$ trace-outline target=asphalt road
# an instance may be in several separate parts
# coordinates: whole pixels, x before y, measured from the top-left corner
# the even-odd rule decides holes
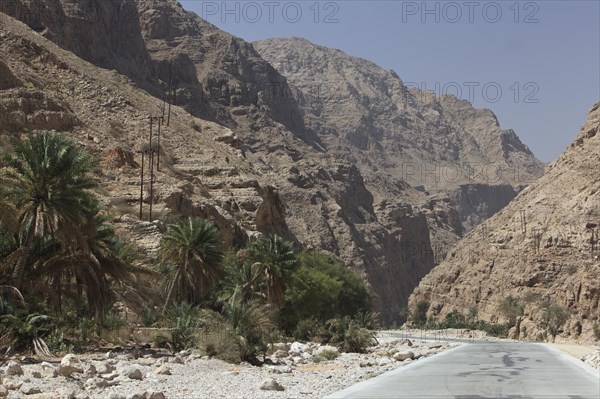
[[[600,399],[600,374],[592,368],[565,354],[543,344],[533,343],[493,342],[466,344],[433,357],[417,361],[329,396],[326,398],[435,398],[449,398],[470,399],[481,398],[540,399]]]

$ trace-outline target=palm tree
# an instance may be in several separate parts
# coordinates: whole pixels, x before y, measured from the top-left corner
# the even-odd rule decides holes
[[[91,312],[102,317],[115,295],[114,287],[119,286],[128,290],[132,290],[130,284],[136,281],[135,273],[142,269],[132,267],[129,259],[121,253],[120,248],[121,243],[113,228],[107,224],[108,218],[105,214],[101,213],[99,207],[97,203],[89,205],[84,221],[79,226],[79,235],[70,237],[70,241],[63,241],[59,250],[51,253],[47,256],[37,260],[33,265],[37,277],[45,280],[48,284],[42,285],[49,288],[46,293],[54,299],[60,313],[62,295],[71,296],[77,303],[81,303],[84,292]]]
[[[6,258],[11,262],[17,261],[13,271],[15,286],[20,289],[23,284],[23,279],[28,265],[31,246],[35,237],[53,236],[63,239],[76,235],[84,217],[87,205],[92,202],[90,190],[97,185],[90,174],[94,164],[91,158],[64,135],[46,132],[30,134],[27,141],[13,140],[14,154],[4,155],[4,177],[8,183],[3,197],[17,209],[17,220],[19,231],[24,238],[21,246],[13,255]]]
[[[190,217],[175,224],[171,225],[162,238],[159,252],[163,268],[163,273],[167,279],[167,296],[163,310],[163,314],[175,296],[195,303],[205,297],[208,292],[217,283],[221,270],[221,262],[223,257],[222,240],[218,229],[211,223],[205,220],[194,217]]]
[[[265,279],[267,292],[267,299],[269,303],[279,308],[283,303],[286,284],[292,277],[293,272],[296,268],[298,263],[293,248],[293,244],[276,235],[269,235],[263,236],[256,241],[251,243],[248,249],[251,254],[252,259],[259,264]]]

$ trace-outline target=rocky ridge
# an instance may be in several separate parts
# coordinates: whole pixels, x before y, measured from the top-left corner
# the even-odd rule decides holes
[[[435,194],[448,194],[455,204],[466,230],[486,219],[516,196],[521,186],[534,181],[543,174],[543,165],[519,139],[513,130],[502,130],[496,117],[490,110],[476,109],[468,102],[449,95],[439,95],[407,86],[394,71],[386,70],[369,61],[348,55],[339,50],[319,46],[300,38],[270,39],[254,43],[259,53],[287,78],[294,90],[290,92],[304,111],[306,126],[317,133],[328,152],[340,159],[356,164],[367,178],[366,184],[370,187],[367,171],[376,173],[383,171],[404,180],[414,187]],[[471,192],[471,201],[479,202],[478,206],[465,206],[464,193]],[[491,191],[501,191],[503,195],[490,197],[486,194]]]
[[[549,165],[544,176],[521,192],[516,199],[461,240],[442,263],[433,269],[421,282],[409,300],[413,306],[419,300],[430,301],[430,316],[441,317],[454,309],[466,313],[473,307],[481,318],[492,322],[503,321],[497,309],[500,300],[511,294],[525,309],[523,318],[518,329],[513,332],[516,338],[543,339],[547,336],[541,320],[544,309],[553,304],[568,310],[570,316],[560,335],[570,339],[593,340],[593,324],[600,322],[600,252],[598,244],[598,227],[600,223],[600,178],[598,174],[600,154],[600,102],[590,110],[587,121],[570,147],[555,161]]]

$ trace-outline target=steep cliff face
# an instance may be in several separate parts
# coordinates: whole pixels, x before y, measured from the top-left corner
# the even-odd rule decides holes
[[[440,317],[455,309],[466,312],[471,308],[478,310],[479,317],[492,321],[499,320],[498,303],[510,294],[525,307],[525,315],[521,327],[521,337],[539,338],[544,336],[540,321],[543,310],[551,304],[559,305],[569,311],[570,319],[564,326],[563,336],[590,338],[592,334],[592,324],[600,319],[600,252],[598,244],[600,215],[600,102],[590,110],[588,120],[571,146],[556,161],[549,165],[544,176],[521,192],[511,203],[460,241],[443,263],[433,269],[422,281],[411,297],[412,305],[423,299],[431,302],[430,315]]]
[[[499,211],[517,196],[517,195],[525,186],[513,186],[506,184],[495,185],[483,184],[466,184],[458,187],[457,189],[450,192],[450,196],[461,218],[460,222],[466,231],[469,231],[492,216]]]
[[[5,0],[0,3],[0,11],[21,21],[43,36],[87,61],[105,69],[114,69],[138,82],[143,87],[151,87],[155,82],[155,74],[139,28],[139,18],[135,0]]]
[[[220,30],[192,13],[186,11],[174,0],[137,0],[141,31],[162,85],[176,84],[177,102],[193,115],[233,127],[238,127],[241,135],[243,130],[255,131],[274,122],[280,123],[303,139],[310,141],[298,106],[289,94],[290,90],[285,79],[267,62],[261,58],[251,44]]]
[[[338,158],[358,165],[362,171],[384,171],[406,181],[413,186],[432,193],[444,192],[461,201],[457,206],[467,230],[491,215],[514,197],[508,194],[508,186],[517,186],[533,181],[543,174],[543,165],[519,139],[512,130],[502,130],[492,111],[475,109],[469,102],[450,96],[436,96],[432,93],[408,88],[396,74],[365,60],[349,56],[341,51],[318,46],[303,39],[271,39],[254,43],[260,54],[288,79],[298,102],[304,111],[306,125],[317,133],[328,152]],[[503,194],[489,199],[488,192]],[[475,206],[465,206],[472,201],[478,202]],[[472,189],[466,190],[463,185],[470,185]]]

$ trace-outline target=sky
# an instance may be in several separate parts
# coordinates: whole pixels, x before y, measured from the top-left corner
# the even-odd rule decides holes
[[[408,86],[431,90],[438,94],[453,94],[470,101],[478,108],[489,108],[496,114],[503,129],[513,129],[538,158],[546,162],[552,161],[569,145],[586,119],[588,110],[600,99],[600,0],[486,1],[407,1],[395,0],[291,1],[283,0],[225,1],[179,0],[184,8],[197,14],[223,30],[251,42],[274,37],[303,37],[317,44],[342,50],[351,55],[367,59],[387,69],[393,69]]]

